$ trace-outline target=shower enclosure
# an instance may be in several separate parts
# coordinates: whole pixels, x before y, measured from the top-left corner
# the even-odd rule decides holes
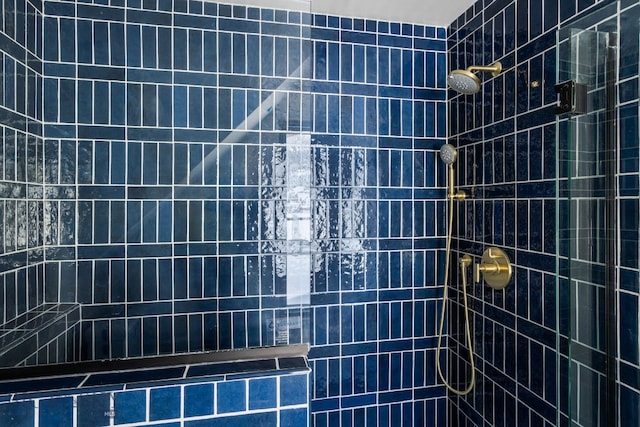
[[[636,4],[626,8],[621,2],[613,2],[586,16],[563,25],[557,35],[558,120],[556,125],[558,158],[558,289],[559,425],[592,426],[624,425],[626,419],[633,419],[632,399],[625,399],[626,387],[633,387],[633,381],[625,372],[627,364],[637,363],[637,332],[638,316],[633,294],[626,294],[638,286],[631,269],[638,268],[638,250],[632,242],[636,240],[638,225],[636,202],[638,185],[629,187],[629,174],[638,160],[638,122],[637,105],[627,102],[630,92],[637,91],[638,59],[638,22],[640,11]]]
[[[3,349],[23,359],[8,357],[1,386],[4,396],[44,384],[20,373],[67,374],[68,365],[51,367],[65,361],[114,361],[91,363],[120,371],[121,363],[138,361],[131,379],[102,373],[93,381],[72,381],[69,399],[50,395],[0,406],[0,425],[24,408],[33,417],[46,417],[42,404],[61,404],[72,414],[83,412],[97,382],[118,381],[119,392],[100,389],[98,419],[111,425],[131,399],[144,410],[170,391],[176,402],[199,400],[199,391],[187,392],[178,374],[142,393],[131,395],[124,385],[158,374],[157,358],[194,360],[194,353],[227,350],[279,347],[311,342],[312,383],[307,365],[300,366],[303,387],[279,388],[291,373],[270,372],[266,381],[233,377],[235,365],[215,369],[225,378],[201,385],[222,399],[246,392],[250,397],[194,410],[186,417],[274,416],[276,403],[285,401],[288,411],[313,396],[315,425],[334,425],[336,418],[368,419],[367,424],[401,419],[408,425],[446,419],[446,393],[435,377],[436,314],[442,302],[442,248],[445,175],[435,156],[447,139],[446,28],[432,26],[308,13],[309,2],[296,2],[295,10],[249,7],[191,0],[123,0],[79,2],[13,0],[3,2],[6,23],[24,19],[28,41],[16,37],[2,57],[3,100],[34,93],[35,99],[1,106],[18,112],[2,122],[8,134],[3,144],[2,243]],[[183,412],[152,416],[143,410],[136,422],[179,419]],[[282,392],[287,399],[264,399]],[[285,372],[292,365],[278,364]]]

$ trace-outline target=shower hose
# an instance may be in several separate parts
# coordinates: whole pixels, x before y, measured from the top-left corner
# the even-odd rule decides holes
[[[448,212],[448,227],[446,241],[445,268],[444,277],[444,288],[440,322],[437,344],[436,363],[439,376],[448,390],[458,395],[466,395],[472,390],[475,384],[475,368],[469,323],[469,314],[466,288],[467,286],[466,269],[472,261],[467,257],[460,260],[460,264],[462,279],[462,285],[464,310],[467,344],[471,367],[471,379],[467,388],[463,390],[459,390],[454,388],[448,383],[443,374],[440,364],[441,343],[442,339],[447,302],[448,292],[450,257],[452,235],[454,198],[448,197],[449,201]]]

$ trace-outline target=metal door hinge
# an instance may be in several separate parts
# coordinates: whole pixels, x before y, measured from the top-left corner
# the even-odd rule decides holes
[[[555,115],[568,114],[572,115],[583,114],[587,112],[587,90],[586,85],[578,83],[572,80],[560,83],[555,86],[555,90],[557,95],[557,104],[555,110]]]

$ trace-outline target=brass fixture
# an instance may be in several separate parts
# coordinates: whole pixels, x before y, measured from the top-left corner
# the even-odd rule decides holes
[[[464,255],[464,256],[459,259],[459,261],[460,267],[463,272],[463,275],[466,268],[470,266],[472,262],[472,258],[467,254]]]
[[[474,65],[467,68],[467,71],[474,72],[478,71],[485,72],[491,72],[492,76],[495,77],[499,75],[502,71],[502,66],[501,62],[497,62],[489,66],[480,66]]]
[[[436,356],[436,364],[438,375],[448,390],[455,394],[460,396],[469,394],[475,385],[476,378],[473,348],[471,337],[468,303],[467,292],[467,269],[472,263],[472,258],[467,253],[459,259],[460,272],[462,280],[462,293],[463,297],[466,340],[471,368],[471,377],[469,383],[465,389],[456,389],[448,382],[443,373],[440,363],[440,353],[442,346],[442,340],[445,316],[447,304],[448,286],[448,268],[445,270],[445,277],[443,298],[439,330],[438,334]],[[447,242],[446,265],[448,267],[450,258],[450,247],[451,227],[452,223],[450,220],[448,231]],[[448,203],[453,204],[453,200],[451,198]],[[453,217],[449,215],[449,220]]]
[[[448,188],[448,197],[455,200],[464,200],[466,197],[466,193],[463,191],[455,191],[454,182],[455,177],[454,176],[454,169],[453,164],[449,164],[448,167],[449,178],[448,183],[449,183]]]
[[[492,288],[498,290],[504,289],[508,284],[512,276],[512,267],[509,259],[506,253],[501,249],[494,247],[489,247],[483,254],[481,262],[474,265],[474,280],[476,283],[481,281],[481,274],[487,284]]]
[[[455,181],[454,164],[457,159],[457,151],[453,145],[449,144],[444,144],[440,149],[439,153],[441,160],[443,160],[447,166],[448,170],[448,175],[447,198],[451,200],[462,200],[466,198],[466,194],[462,191],[456,192],[455,189]]]
[[[448,76],[448,83],[451,88],[460,93],[470,95],[478,92],[481,86],[481,82],[479,78],[474,72],[490,72],[495,77],[501,73],[502,69],[502,65],[499,61],[489,66],[479,66],[473,65],[464,70],[459,69],[451,71]]]

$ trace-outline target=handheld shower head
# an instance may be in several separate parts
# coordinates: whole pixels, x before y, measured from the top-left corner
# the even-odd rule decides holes
[[[456,161],[457,157],[457,151],[453,145],[449,144],[444,144],[440,149],[439,154],[442,161],[448,165],[452,164]]]
[[[453,165],[457,158],[457,150],[453,145],[449,144],[444,144],[440,149],[439,154],[442,161],[447,165],[448,175],[448,198],[452,200],[463,200],[466,198],[466,194],[462,191],[457,192],[455,191],[454,174],[454,167]]]
[[[490,66],[471,66],[464,70],[452,70],[448,76],[448,85],[454,90],[460,93],[468,95],[477,93],[481,87],[481,82],[478,76],[474,72],[480,71],[487,72],[491,72],[494,77],[498,75],[502,70],[502,63],[497,62]]]

